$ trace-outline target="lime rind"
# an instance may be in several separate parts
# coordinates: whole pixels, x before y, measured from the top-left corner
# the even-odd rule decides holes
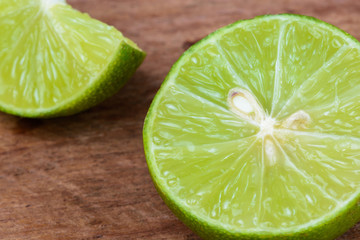
[[[170,86],[176,77],[182,62],[186,61],[187,58],[200,47],[210,42],[215,41],[227,32],[249,22],[261,19],[263,20],[278,19],[282,18],[287,21],[299,21],[313,23],[328,29],[333,33],[346,39],[349,45],[359,48],[360,44],[353,36],[334,26],[312,17],[289,14],[282,14],[278,15],[266,15],[257,17],[253,19],[239,21],[220,29],[209,35],[191,47],[179,59],[173,66],[152,103],[145,120],[143,133],[145,153],[150,173],[156,188],[165,202],[174,213],[187,225],[201,236],[210,239],[310,239],[332,239],[340,235],[360,220],[360,208],[358,202],[360,201],[359,190],[348,200],[331,212],[325,215],[321,218],[299,226],[288,228],[280,228],[276,230],[246,229],[239,230],[226,225],[222,224],[217,221],[194,214],[189,208],[168,189],[162,178],[154,159],[152,136],[153,122],[156,113],[155,109],[166,91]]]

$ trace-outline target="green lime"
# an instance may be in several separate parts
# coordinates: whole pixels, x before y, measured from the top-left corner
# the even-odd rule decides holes
[[[145,53],[113,27],[109,26],[73,9],[62,0],[9,0],[0,2],[0,27],[2,31],[0,38],[0,110],[8,113],[26,117],[37,117],[42,118],[70,115],[86,109],[97,104],[113,94],[130,78],[145,57]]]
[[[144,144],[148,166],[156,187],[166,203],[183,222],[205,239],[333,239],[346,231],[360,219],[360,71],[360,43],[353,37],[331,25],[310,17],[291,15],[269,15],[234,23],[213,33],[189,49],[174,65],[154,100],[146,118],[144,129]]]

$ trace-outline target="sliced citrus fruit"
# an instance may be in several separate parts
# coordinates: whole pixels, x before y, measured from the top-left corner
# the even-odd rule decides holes
[[[173,67],[155,98],[148,113],[144,128],[144,144],[148,166],[156,187],[166,203],[180,219],[205,239],[333,239],[343,233],[360,219],[359,197],[360,180],[360,44],[356,39],[333,26],[313,18],[294,15],[272,15],[238,22],[218,30],[189,49]]]
[[[145,53],[113,27],[107,25],[73,9],[62,0],[9,0],[0,2],[0,27],[2,31],[0,38],[0,109],[8,113],[26,117],[53,117],[73,114],[93,106],[116,92],[134,72],[144,59]]]

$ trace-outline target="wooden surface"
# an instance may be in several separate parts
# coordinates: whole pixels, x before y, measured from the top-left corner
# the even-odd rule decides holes
[[[88,12],[92,16],[115,26],[147,51],[148,57],[132,79],[118,94],[89,111],[70,117],[52,120],[31,120],[0,114],[0,239],[57,239],[61,240],[80,239],[179,239],[195,240],[199,239],[170,212],[156,192],[149,175],[143,153],[142,136],[143,121],[151,101],[171,66],[187,47],[216,29],[240,19],[251,18],[257,15],[286,12],[310,15],[331,23],[347,31],[359,39],[360,35],[360,1],[342,0],[335,1],[325,0],[321,1],[305,0],[296,1],[284,0],[264,1],[228,0],[67,0],[77,9]],[[345,240],[360,239],[360,224],[339,239]]]

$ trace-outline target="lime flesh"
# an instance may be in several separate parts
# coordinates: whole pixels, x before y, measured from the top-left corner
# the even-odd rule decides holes
[[[117,91],[133,73],[143,60],[145,55],[138,47],[113,27],[109,26],[73,9],[62,0],[11,0],[0,2],[0,27],[2,31],[0,39],[0,108],[4,111],[25,117],[50,117],[72,114],[90,107],[103,100]]]
[[[212,239],[332,239],[340,235],[360,219],[360,210],[358,206],[360,177],[360,71],[360,44],[356,39],[331,25],[309,17],[290,15],[276,15],[260,17],[232,24],[215,32],[188,50],[173,67],[152,104],[145,122],[144,131],[145,152],[151,175],[160,194],[175,214],[202,237]]]

